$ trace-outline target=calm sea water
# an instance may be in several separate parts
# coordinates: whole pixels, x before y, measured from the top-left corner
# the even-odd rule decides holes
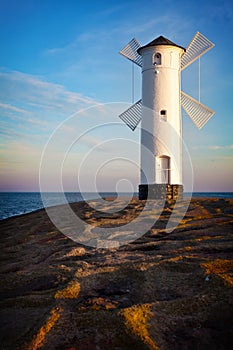
[[[86,193],[82,194],[77,192],[78,193],[69,192],[65,193],[65,199],[63,194],[57,193],[49,193],[43,194],[43,201],[39,192],[0,192],[0,220],[10,217],[27,213],[46,207],[51,206],[75,202],[81,201],[85,199],[87,200],[99,198],[97,197],[101,196],[102,198],[107,197],[113,197],[117,195],[115,192],[91,193]],[[122,193],[121,196],[127,196],[127,193]]]
[[[59,193],[47,193],[46,195],[45,206],[43,203],[41,198],[41,194],[38,192],[0,192],[0,220],[10,217],[27,213],[49,206],[63,204],[66,202],[63,196]],[[84,195],[85,199],[94,199],[99,197],[96,193],[86,193],[82,196],[81,193],[75,193],[69,192],[65,194],[66,200],[70,203],[84,200],[83,199]],[[193,193],[192,197],[201,197],[224,198],[233,198],[233,192],[206,192],[204,193]],[[108,197],[117,196],[116,192],[105,192],[98,194],[102,197]],[[129,194],[125,193],[121,193],[120,196],[128,196]],[[137,193],[134,194],[137,195]]]

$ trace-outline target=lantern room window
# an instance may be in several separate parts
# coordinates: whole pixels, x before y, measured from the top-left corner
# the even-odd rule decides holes
[[[154,60],[153,64],[156,65],[161,65],[161,54],[160,53],[156,53],[154,56]]]

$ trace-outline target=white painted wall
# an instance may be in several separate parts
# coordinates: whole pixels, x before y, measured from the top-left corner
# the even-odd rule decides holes
[[[176,46],[164,45],[156,45],[158,46],[149,47],[142,49],[140,53],[143,61],[142,70],[142,101],[143,109],[142,113],[141,152],[141,184],[152,183],[162,183],[159,167],[161,155],[170,157],[170,184],[182,184],[182,158],[181,140],[182,136],[181,123],[180,90],[180,60],[184,50]],[[161,65],[154,65],[155,57],[156,52],[161,54]],[[166,110],[167,116],[166,122],[160,114],[161,110]]]

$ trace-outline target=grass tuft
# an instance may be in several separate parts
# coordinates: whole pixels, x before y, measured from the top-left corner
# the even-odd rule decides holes
[[[57,291],[54,297],[56,298],[54,299],[76,299],[78,297],[80,290],[80,285],[77,281],[73,281],[68,284],[68,285],[65,289]]]
[[[225,281],[230,284],[233,285],[233,278],[232,274],[233,270],[233,260],[219,259],[217,259],[212,261],[204,263],[201,264],[201,267],[205,269],[205,274],[207,275],[214,274],[220,277]]]
[[[27,350],[36,350],[40,348],[44,345],[45,338],[47,334],[48,334],[54,325],[58,320],[60,317],[60,313],[62,310],[57,308],[56,309],[52,309],[50,313],[51,315],[47,320],[45,324],[39,329],[38,333],[34,336],[32,341]]]
[[[129,308],[127,308],[121,311],[121,314],[124,316],[127,329],[135,335],[139,337],[151,350],[159,350],[158,346],[157,346],[151,338],[148,331],[149,326],[148,323],[149,319],[154,315],[151,311],[151,305],[149,304],[143,304],[141,305],[135,305]]]

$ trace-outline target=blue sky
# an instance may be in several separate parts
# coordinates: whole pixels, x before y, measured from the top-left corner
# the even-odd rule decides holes
[[[1,44],[0,67],[1,160],[1,190],[18,191],[39,191],[38,175],[42,151],[49,137],[56,127],[74,113],[99,103],[122,102],[131,103],[131,63],[118,54],[121,48],[134,37],[142,44],[146,44],[161,34],[181,46],[186,46],[198,30],[217,45],[201,59],[201,101],[216,112],[214,116],[200,132],[187,116],[183,115],[183,135],[191,156],[194,170],[194,191],[233,191],[233,123],[232,112],[233,70],[232,65],[233,43],[233,5],[231,0],[183,1],[170,0],[156,1],[96,1],[90,2],[78,1],[0,0],[0,40]],[[95,145],[95,159],[104,152],[98,149],[100,143],[112,138],[126,138],[136,145],[139,140],[139,131],[133,133],[124,126],[113,125],[106,128],[99,128],[85,135],[80,142],[79,148],[73,150],[71,158],[76,159],[75,173],[71,164],[66,167],[66,190],[77,190],[76,175],[83,158]],[[137,170],[129,164],[121,164],[116,162],[101,172],[98,181],[101,190],[115,190],[114,181],[127,177],[136,188],[139,181]],[[196,99],[198,95],[197,62],[183,72],[182,81],[182,89]],[[86,127],[91,128],[97,121],[95,110],[91,109],[88,113],[81,113],[76,129],[69,132],[84,132]],[[141,97],[141,75],[139,67],[135,67],[135,101]],[[128,146],[128,158],[138,161],[139,148]],[[92,170],[92,163],[83,170],[83,177],[86,178],[85,190],[89,190],[88,175]],[[99,115],[98,123],[119,121],[114,114],[109,118]],[[115,151],[111,154],[120,156],[122,142],[118,142],[116,146],[108,147]],[[62,142],[61,138],[53,155],[55,160]],[[52,180],[48,183],[54,191]],[[116,105],[115,112],[120,109],[120,105]],[[103,107],[103,115],[109,109]]]

